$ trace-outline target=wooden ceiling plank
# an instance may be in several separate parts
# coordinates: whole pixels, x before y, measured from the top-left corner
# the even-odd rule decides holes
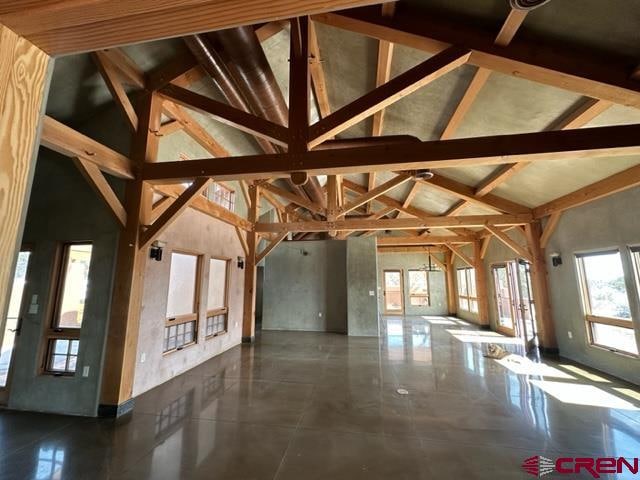
[[[466,63],[470,51],[456,47],[451,47],[416,66],[338,110],[310,127],[310,149],[345,130],[386,107],[451,71]]]
[[[68,127],[48,116],[44,116],[41,138],[41,145],[71,158],[82,158],[94,164],[103,171],[120,178],[131,179],[135,178],[133,167],[131,160],[125,156]]]
[[[247,133],[261,137],[282,146],[287,146],[289,141],[289,132],[286,127],[282,126],[240,110],[228,105],[197,93],[175,85],[169,84],[158,91],[163,98],[187,108],[212,116],[217,120]]]

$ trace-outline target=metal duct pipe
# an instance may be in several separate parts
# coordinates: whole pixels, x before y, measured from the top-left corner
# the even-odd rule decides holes
[[[254,112],[273,122],[288,126],[288,107],[259,41],[252,27],[246,26],[236,28],[212,32],[207,35],[213,46],[221,55],[231,75]],[[317,179],[312,177],[302,188],[314,202],[325,205],[325,198],[321,187]]]

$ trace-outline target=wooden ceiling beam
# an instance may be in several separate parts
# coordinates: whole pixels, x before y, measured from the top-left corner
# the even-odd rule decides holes
[[[258,264],[289,235],[289,232],[283,232],[279,234],[267,245],[265,247],[260,253],[256,255],[255,263]]]
[[[320,118],[325,118],[330,115],[331,110],[325,76],[322,58],[317,37],[315,25],[313,22],[309,22],[309,54],[310,52],[309,66],[314,94],[316,101]]]
[[[245,25],[251,25],[335,10],[373,4],[380,0],[326,0],[319,2],[304,0],[271,0],[268,4],[261,0],[227,0],[223,2],[211,0],[193,0],[178,2],[171,0],[139,0],[135,2],[126,2],[115,0],[85,0],[52,2],[48,0],[16,0],[0,4],[0,21],[50,55],[59,55],[86,52],[117,46],[188,35],[195,33],[217,30]]]
[[[469,266],[473,268],[477,267],[476,266],[474,260],[469,257],[457,246],[451,243],[446,242],[445,245],[450,249],[452,253],[460,259]]]
[[[333,222],[323,221],[316,221],[281,223],[256,223],[255,232],[317,232],[340,231],[395,230],[437,228],[482,227],[488,225],[503,226],[518,225],[528,223],[534,218],[529,214],[521,214],[519,215],[483,215],[448,217],[417,218],[401,219],[358,220],[357,219],[337,220]]]
[[[546,248],[547,245],[557,226],[562,215],[561,211],[552,213],[549,218],[549,219],[540,238],[540,248],[542,249]]]
[[[145,165],[143,176],[145,180],[164,183],[202,176],[211,176],[218,180],[251,180],[269,178],[284,178],[297,171],[305,171],[310,175],[362,173],[373,171],[403,171],[430,168],[442,168],[511,163],[633,155],[640,153],[640,125],[622,125],[582,129],[458,139],[443,141],[410,142],[387,145],[341,149],[317,150],[295,154],[278,154],[235,157],[237,161],[225,159],[206,159],[177,162],[162,162]],[[477,201],[486,201],[486,196]]]
[[[451,71],[466,63],[470,51],[456,47],[451,47],[416,66],[338,110],[310,127],[310,149],[345,130],[386,107]]]
[[[427,235],[423,236],[403,237],[393,236],[377,237],[377,243],[378,247],[391,246],[398,246],[443,245],[448,243],[453,244],[463,244],[472,243],[476,240],[476,236],[448,236]]]
[[[258,39],[261,43],[265,41],[279,33],[284,30],[287,26],[286,22],[278,20],[279,21],[274,21],[263,24],[256,28],[255,29],[255,33]]]
[[[440,137],[443,140],[453,138],[456,131],[471,108],[477,97],[491,75],[491,71],[485,68],[479,67],[474,74],[472,79]],[[510,11],[497,36],[494,43],[497,45],[504,46],[508,45],[511,41],[527,15],[527,11],[512,8]]]
[[[202,113],[210,115],[219,121],[242,131],[265,139],[282,146],[287,146],[289,141],[289,132],[286,127],[279,125],[257,116],[248,113],[200,94],[175,85],[170,84],[157,91],[163,98],[187,108]]]
[[[393,178],[373,189],[366,192],[344,206],[339,212],[339,216],[344,215],[373,200],[401,185],[411,180],[413,176],[409,174],[398,174]]]
[[[392,42],[432,53],[438,53],[455,44],[473,51],[467,63],[486,69],[567,90],[619,104],[640,108],[640,86],[629,77],[628,58],[600,58],[559,45],[547,45],[527,39],[516,39],[507,46],[494,45],[494,40],[481,29],[468,23],[463,24],[431,14],[427,15],[406,9],[402,10],[392,18],[383,17],[376,8],[360,8],[337,13],[324,13],[312,17],[316,21],[378,39]]]
[[[312,212],[323,215],[327,214],[325,208],[321,205],[315,203],[299,195],[278,187],[267,182],[261,182],[259,185],[261,189],[265,190],[283,198]]]
[[[378,246],[376,251],[380,254],[408,253],[417,253],[430,254],[444,253],[446,247],[439,246],[421,245],[416,245],[414,246]],[[436,261],[436,257],[432,255],[432,259],[439,267],[440,265]]]
[[[138,118],[135,109],[128,97],[119,75],[118,71],[109,58],[102,52],[93,52],[92,57],[119,110],[122,114],[129,128],[136,133],[138,126]]]
[[[389,81],[390,77],[394,48],[394,44],[380,39],[378,42],[378,54],[376,74],[376,87],[379,87]],[[384,108],[373,114],[372,125],[372,136],[382,136],[384,116]],[[390,3],[382,4],[382,15],[390,17],[395,13],[396,3]]]
[[[129,158],[70,128],[50,117],[44,116],[41,138],[41,145],[71,158],[82,158],[94,164],[103,171],[120,178],[133,179],[135,175],[132,162]]]
[[[113,48],[111,49],[107,49],[96,52],[110,61],[112,65],[116,68],[122,81],[126,84],[143,89],[146,87],[146,74],[121,48]]]
[[[509,237],[506,233],[499,229],[489,225],[485,225],[484,228],[488,231],[494,236],[501,242],[513,251],[518,255],[523,258],[532,263],[532,257],[531,253],[528,248],[519,244]]]
[[[635,187],[640,186],[640,165],[636,165],[625,170],[593,183],[589,185],[551,201],[537,207],[533,209],[534,218],[539,218],[586,204],[591,202]]]

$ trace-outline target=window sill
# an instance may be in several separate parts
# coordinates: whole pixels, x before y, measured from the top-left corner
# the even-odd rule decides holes
[[[616,348],[608,347],[604,346],[593,343],[588,343],[588,347],[609,353],[611,353],[623,357],[636,360],[640,359],[640,354],[636,354],[615,349]]]
[[[184,345],[178,348],[177,348],[163,352],[163,356],[165,356],[178,352],[183,351],[188,348],[197,344],[197,340],[192,342]]]
[[[205,340],[208,340],[216,338],[216,337],[220,337],[227,334],[228,333],[228,329],[224,331],[220,332],[206,336],[205,335]]]

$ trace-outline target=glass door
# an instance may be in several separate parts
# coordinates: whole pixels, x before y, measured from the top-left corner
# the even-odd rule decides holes
[[[497,329],[503,333],[512,336],[516,336],[515,325],[515,320],[513,294],[509,268],[507,264],[498,264],[491,267],[494,281],[495,298],[497,307],[498,319],[498,324]]]
[[[517,285],[519,301],[518,307],[518,311],[521,335],[525,342],[528,351],[536,346],[537,338],[537,332],[535,322],[535,308],[531,286],[531,275],[530,271],[531,265],[522,259],[517,262]]]
[[[7,402],[11,376],[11,366],[18,337],[20,333],[22,321],[21,315],[27,271],[31,252],[24,250],[19,252],[13,283],[10,295],[8,313],[6,319],[5,328],[1,338],[0,353],[0,404],[4,404]]]
[[[401,270],[383,270],[384,290],[384,312],[387,314],[401,314],[404,312],[403,297],[403,279]]]

